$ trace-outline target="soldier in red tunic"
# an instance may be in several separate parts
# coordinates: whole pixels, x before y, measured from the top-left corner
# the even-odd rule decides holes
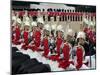
[[[85,52],[83,45],[85,42],[85,37],[86,39],[85,34],[85,33],[81,31],[81,32],[78,33],[77,38],[78,45],[76,47],[76,64],[75,62],[76,68],[77,70],[82,69],[87,69],[88,67],[84,64],[84,60]]]
[[[35,34],[37,33],[35,33],[37,29],[37,23],[35,22],[33,22],[31,23],[32,27],[31,38],[32,40],[28,47],[28,48],[33,50],[33,51],[37,50],[37,46],[35,44]]]
[[[60,54],[60,60],[58,61],[59,63],[59,67],[65,69],[75,69],[74,63],[71,56],[72,46],[69,42],[69,35],[72,36],[73,34],[72,30],[71,29],[67,29],[69,30],[65,32],[64,37],[64,41],[62,45],[61,46],[61,50],[62,54]]]
[[[42,44],[44,48],[44,51],[43,56],[48,57],[50,51],[49,48],[49,37],[51,29],[50,25],[48,24],[47,23],[44,27],[44,35],[43,39]]]
[[[38,26],[35,32],[35,38],[34,36],[35,40],[35,44],[38,48],[40,46],[41,40],[41,35],[40,28]]]
[[[63,31],[61,26],[59,25],[57,28],[57,33],[56,44],[56,48],[58,56],[60,56],[60,53],[61,45],[63,42]]]
[[[82,46],[77,46],[76,53],[77,60],[76,69],[78,70],[82,67],[83,63],[83,50]]]
[[[56,45],[55,51],[54,49],[50,57],[49,58],[54,61],[58,60],[57,61],[59,60],[59,58],[61,51],[61,46],[63,42],[63,30],[62,25],[58,25],[56,29],[57,29],[57,35],[55,43],[56,41],[55,45]]]
[[[15,21],[15,25],[13,29],[14,32],[13,37],[13,44],[17,44],[15,45],[21,44],[20,39],[20,33],[21,33],[20,29],[21,23],[21,19],[19,18],[18,18],[16,23]]]
[[[70,44],[68,43],[66,38],[65,37],[64,43],[62,45],[62,56],[63,54],[62,60],[58,61],[59,63],[59,67],[65,69],[67,69],[71,67],[72,68],[74,68],[73,64],[75,64],[71,61],[70,60],[70,55],[71,51]]]
[[[24,28],[23,37],[24,41],[23,42],[22,49],[28,50],[26,49],[28,49],[29,39],[29,22],[26,21],[25,24]]]
[[[43,27],[44,22],[42,18],[43,17],[39,17],[38,19],[37,17],[37,28],[36,29],[34,39],[36,40],[34,41],[36,48],[37,46],[37,49],[38,51],[41,45],[41,37],[43,34],[42,35],[43,31],[42,33]]]

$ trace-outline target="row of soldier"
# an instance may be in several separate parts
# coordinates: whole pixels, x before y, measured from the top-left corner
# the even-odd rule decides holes
[[[70,28],[65,31],[64,32],[63,25],[58,25],[54,28],[50,27],[52,26],[48,24],[45,24],[42,17],[38,17],[36,21],[30,21],[29,17],[27,16],[27,12],[24,16],[23,14],[24,19],[22,22],[18,15],[16,15],[12,14],[12,43],[16,45],[18,45],[22,44],[22,49],[27,50],[27,49],[31,49],[33,51],[43,51],[43,56],[49,59],[54,61],[58,61],[59,63],[59,67],[64,68],[64,69],[68,68],[71,63],[71,67],[75,67],[78,70],[83,67],[86,69],[89,67],[90,67],[90,57],[87,56],[91,56],[91,54],[95,55],[95,39],[92,28],[90,27],[82,27],[82,30],[76,33],[71,29]],[[89,47],[92,43],[92,47],[91,48]],[[30,25],[31,23],[31,27]]]

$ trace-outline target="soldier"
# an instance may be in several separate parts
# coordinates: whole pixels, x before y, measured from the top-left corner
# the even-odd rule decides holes
[[[37,18],[37,27],[35,33],[35,38],[34,36],[35,40],[35,46],[39,48],[41,45],[41,41],[43,38],[43,25],[44,23],[43,18],[39,17],[41,18]]]
[[[38,28],[39,26],[42,31],[44,25],[44,21],[42,17],[38,17],[37,20],[37,22]]]
[[[69,28],[69,30],[68,28],[66,35],[67,33],[67,42],[69,43],[70,49],[70,59],[73,59],[75,53],[73,49],[73,48],[76,42],[75,39],[74,35],[75,37],[75,34],[73,30]]]
[[[29,11],[25,10],[25,14],[23,16],[23,22],[30,21],[30,18],[28,16],[28,12]]]
[[[72,29],[68,29],[67,32],[67,40],[71,45],[73,47],[75,43],[75,36],[74,38],[75,34],[74,31]]]
[[[37,50],[37,47],[35,45],[35,33],[37,29],[37,22],[34,21],[31,23],[32,27],[32,32],[30,33],[31,37],[31,41],[32,40],[28,47],[28,48],[33,50],[33,51]]]
[[[20,29],[21,23],[21,19],[19,18],[17,18],[17,23],[15,20],[15,25],[13,29],[14,32],[13,37],[13,42],[12,40],[13,44],[19,45],[17,44],[21,44],[20,37],[21,30]]]
[[[14,11],[12,9],[12,16],[11,14],[12,18],[11,24],[13,25],[17,18]]]
[[[56,44],[55,49],[52,50],[52,54],[50,58],[50,59],[55,61],[58,60],[59,60],[59,58],[61,51],[61,46],[63,42],[63,33],[64,33],[62,25],[58,25],[57,28],[57,34],[55,44],[55,46]]]
[[[42,43],[43,47],[44,47],[44,51],[43,56],[48,57],[50,51],[49,46],[49,42],[50,44],[49,39],[51,28],[49,24],[46,24],[44,27],[44,35]]]
[[[85,44],[85,41],[86,37],[84,32],[83,31],[79,31],[81,32],[78,32],[77,37],[77,46],[75,46],[76,50],[76,56],[74,64],[75,64],[77,70],[82,69],[89,69],[85,64],[83,61],[84,61],[84,58],[86,54],[86,51],[83,45]]]
[[[28,50],[26,49],[28,49],[29,39],[29,26],[30,26],[28,21],[26,21],[25,24],[24,28],[23,37],[24,41],[23,42],[22,49]]]
[[[57,31],[56,44],[56,48],[58,56],[60,56],[60,53],[61,45],[63,42],[63,35],[64,31],[63,30],[62,25],[58,25],[57,27]]]
[[[60,58],[61,60],[58,61],[59,62],[59,66],[61,68],[69,70],[68,69],[75,69],[75,67],[74,64],[72,60],[70,60],[70,55],[71,55],[71,46],[69,42],[67,42],[67,36],[66,35],[64,36],[64,43],[62,44],[61,49],[62,50],[62,54],[60,55]],[[66,33],[65,33],[66,34]]]

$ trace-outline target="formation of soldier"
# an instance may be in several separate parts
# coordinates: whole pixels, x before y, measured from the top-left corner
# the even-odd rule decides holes
[[[59,63],[59,67],[65,69],[71,66],[78,70],[83,67],[85,68],[83,69],[87,69],[91,66],[90,57],[91,55],[95,55],[96,51],[96,40],[95,25],[91,22],[90,22],[83,24],[82,25],[79,32],[75,32],[74,30],[70,28],[64,29],[63,25],[56,23],[58,24],[54,26],[44,22],[43,18],[41,16],[37,16],[37,17],[36,21],[33,21],[32,16],[28,14],[28,11],[25,11],[25,12],[22,19],[20,17],[18,12],[12,11],[12,19],[11,23],[12,31],[12,44],[17,45],[22,45],[22,47],[21,48],[25,50],[30,49],[34,52],[35,51],[40,52],[38,51],[42,51],[43,53],[42,55],[48,59],[55,61],[57,61]],[[52,18],[53,20],[53,17]]]

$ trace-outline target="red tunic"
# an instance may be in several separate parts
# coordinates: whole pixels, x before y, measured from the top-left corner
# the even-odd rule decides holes
[[[36,31],[35,34],[35,44],[38,48],[40,46],[41,38],[41,32],[40,31]]]
[[[33,51],[37,51],[38,49],[33,42],[31,45],[27,45],[29,46],[27,47]]]
[[[19,14],[20,18],[21,17],[26,13],[24,11],[20,11]]]
[[[23,34],[24,44],[22,46],[23,49],[27,50],[28,46],[28,37],[29,33],[26,31],[25,30]]]
[[[70,53],[69,55],[70,49],[70,48],[68,44],[64,44],[64,46],[62,50],[64,57],[62,61],[59,61],[59,67],[66,69],[70,64],[69,58],[70,60]]]
[[[13,36],[13,40],[14,38],[13,43],[16,44],[20,44],[19,39],[20,41],[20,32],[21,32],[19,27],[15,29],[15,36]]]
[[[20,28],[16,28],[15,32],[16,34],[16,40],[19,40],[20,38]]]
[[[57,45],[57,49],[58,57],[60,54],[60,48],[63,40],[61,39],[63,38],[57,38],[56,45]]]
[[[30,34],[26,31],[24,31],[23,36],[25,45],[26,44],[28,44],[28,34]]]
[[[49,52],[49,43],[47,38],[44,38],[43,41],[44,50],[44,54],[43,54],[46,58]]]
[[[88,30],[87,26],[85,29],[84,27],[84,31],[86,34]]]
[[[35,32],[36,31],[32,32],[32,41],[34,41],[35,36]]]
[[[93,40],[94,34],[92,30],[89,30],[88,35],[89,40],[93,43]]]
[[[69,61],[70,56],[69,51],[70,53],[70,48],[68,44],[64,44],[64,46],[62,50],[64,57],[65,60]]]
[[[83,59],[83,53],[82,48],[78,47],[77,48],[76,55],[77,59],[77,63],[76,68],[79,70],[80,67],[82,66],[83,62],[82,63]]]

